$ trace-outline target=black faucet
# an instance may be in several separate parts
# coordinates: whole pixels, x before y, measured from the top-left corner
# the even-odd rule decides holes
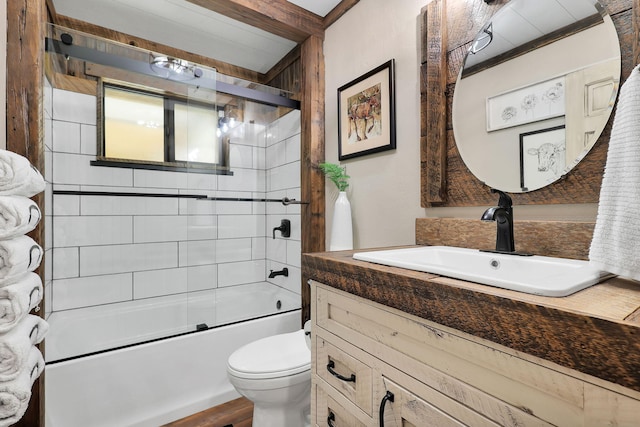
[[[287,277],[288,277],[288,268],[282,268],[284,269],[278,271],[270,270],[271,271],[268,277],[269,278],[274,278],[281,275]]]
[[[496,241],[496,252],[515,252],[513,225],[513,219],[512,198],[505,193],[499,190],[491,189],[491,193],[498,193],[500,197],[499,198],[498,206],[487,209],[483,214],[481,218],[482,221],[496,221],[497,228]]]
[[[290,220],[286,219],[282,219],[281,221],[281,225],[278,227],[274,227],[272,232],[273,238],[274,239],[276,238],[275,233],[276,231],[280,231],[282,237],[287,238],[289,238],[291,233],[291,227]]]

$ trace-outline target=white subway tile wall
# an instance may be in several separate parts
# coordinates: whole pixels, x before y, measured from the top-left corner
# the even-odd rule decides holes
[[[95,310],[96,306],[196,292],[198,301],[203,301],[210,291],[213,299],[221,299],[216,290],[255,283],[270,283],[299,295],[301,279],[300,266],[300,205],[243,201],[201,200],[182,198],[138,197],[53,194],[57,190],[181,194],[199,194],[221,198],[300,199],[300,114],[295,110],[266,127],[253,124],[236,129],[230,141],[230,165],[234,175],[219,175],[94,166],[90,163],[97,155],[97,106],[96,97],[52,88],[48,84],[45,88],[45,139],[47,220],[46,275],[47,313],[68,310]],[[291,221],[291,236],[285,239],[278,231],[272,239],[272,230],[285,218]],[[285,267],[289,268],[289,277],[267,278],[270,269],[279,270]],[[197,322],[199,310],[211,317],[212,309],[193,307],[188,318]]]
[[[266,157],[267,197],[271,199],[281,199],[286,197],[300,201],[300,111],[293,111],[265,128]],[[294,204],[286,206],[282,204],[270,203],[266,205],[268,238],[266,247],[267,269],[276,271],[288,267],[288,277],[280,276],[266,280],[300,295],[301,288],[301,246],[300,205]],[[276,239],[272,239],[271,231],[280,224],[281,219],[289,219],[291,223],[291,238],[282,238],[276,231]],[[292,253],[297,248],[298,254]],[[285,154],[272,155],[277,152]]]
[[[97,116],[96,112],[97,106],[97,100],[95,96],[68,91],[53,89],[53,94],[51,99],[52,115],[54,120],[83,124],[96,125]]]
[[[63,310],[80,306],[89,306],[99,304],[127,301],[132,299],[132,274],[122,274],[104,275],[89,277],[81,277],[56,281],[53,291],[53,295],[54,311]]]

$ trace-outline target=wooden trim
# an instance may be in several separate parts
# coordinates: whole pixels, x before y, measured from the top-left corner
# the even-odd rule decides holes
[[[301,53],[301,49],[300,45],[297,45],[265,74],[262,81],[260,83],[267,85],[275,78],[279,75],[296,61],[300,59]]]
[[[633,0],[633,8],[634,12],[632,16],[632,24],[633,32],[632,45],[633,59],[632,63],[636,64],[640,63],[640,0]]]
[[[517,220],[514,224],[516,251],[540,255],[576,259],[587,260],[595,222],[547,221]],[[492,222],[484,222],[477,219],[445,218],[417,218],[416,223],[416,243],[420,245],[466,247],[475,249],[494,250],[496,238],[496,224]]]
[[[428,40],[428,51],[425,62],[421,64],[421,86],[425,88],[421,92],[421,102],[429,101],[429,106],[424,113],[424,121],[421,126],[421,171],[425,185],[422,206],[426,206],[431,203],[440,203],[446,201],[446,195],[443,190],[446,186],[446,94],[446,49],[447,41],[446,0],[434,0],[425,9],[422,24],[423,39]]]
[[[172,47],[103,27],[58,14],[56,24],[71,29],[136,47],[172,56],[178,57],[185,60],[214,68],[219,72],[226,75],[243,79],[255,82],[259,82],[263,80],[263,74],[247,69],[200,55],[188,52]]]
[[[45,0],[7,0],[7,7],[7,48],[7,99],[6,106],[7,128],[7,150],[17,153],[25,157],[44,175],[43,109],[44,77],[44,44],[46,16],[47,15]],[[37,427],[44,426],[44,373],[34,384],[29,405],[25,414],[15,427]],[[44,220],[29,234],[40,246],[45,247]],[[33,198],[43,213],[45,199],[44,194],[40,193]],[[44,268],[42,264],[37,271],[44,283]],[[46,301],[42,301],[38,315],[43,316]]]
[[[632,323],[636,323],[640,324],[640,307],[637,309],[632,313],[628,315],[625,319],[627,321]]]
[[[56,22],[57,18],[57,14],[53,0],[45,0],[46,4],[47,18],[48,22]]]
[[[301,135],[301,200],[310,203],[302,205],[301,220],[302,231],[301,242],[301,249],[302,253],[325,251],[325,178],[317,166],[325,158],[324,127],[325,75],[323,53],[323,43],[322,38],[311,36],[301,45],[302,76]],[[302,276],[301,290],[302,302],[302,322],[310,319],[310,290],[306,280],[310,277]]]
[[[331,25],[336,21],[349,10],[359,2],[359,0],[343,0],[337,5],[324,17],[323,24],[324,29],[328,28]]]
[[[95,96],[97,92],[97,82],[94,80],[90,80],[73,76],[70,76],[59,73],[53,73],[47,77],[54,88]]]
[[[313,36],[322,39],[324,34],[322,18],[308,11],[285,0],[256,1],[252,0],[186,0],[191,3],[240,21],[268,32],[298,43],[304,42],[308,37]]]
[[[154,93],[164,95],[169,93],[179,95],[185,98],[189,95],[186,85],[163,78],[144,75],[119,68],[85,61],[85,70],[84,75],[94,77],[99,81],[89,80],[93,84],[94,90],[93,95],[97,94],[98,88],[102,89],[102,84],[98,83],[101,79],[106,84],[124,85],[125,81],[127,87],[133,87],[143,91],[151,91],[150,88],[153,88]]]

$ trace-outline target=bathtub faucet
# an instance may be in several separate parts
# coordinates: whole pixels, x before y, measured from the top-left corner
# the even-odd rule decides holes
[[[271,271],[268,277],[269,278],[274,278],[281,275],[287,277],[288,277],[288,268],[282,268],[284,269],[278,271],[270,270]]]
[[[496,243],[496,252],[515,252],[513,225],[513,217],[512,198],[505,193],[499,190],[491,189],[491,193],[499,193],[499,201],[497,207],[491,207],[484,212],[481,218],[482,221],[495,221],[497,226]]]

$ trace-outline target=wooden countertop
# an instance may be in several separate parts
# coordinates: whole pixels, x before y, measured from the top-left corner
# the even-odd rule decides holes
[[[557,298],[532,295],[394,267],[384,266],[352,259],[353,251],[302,254],[302,275],[336,288],[435,322],[550,361],[640,392],[640,283],[618,278],[614,278],[566,297]]]

